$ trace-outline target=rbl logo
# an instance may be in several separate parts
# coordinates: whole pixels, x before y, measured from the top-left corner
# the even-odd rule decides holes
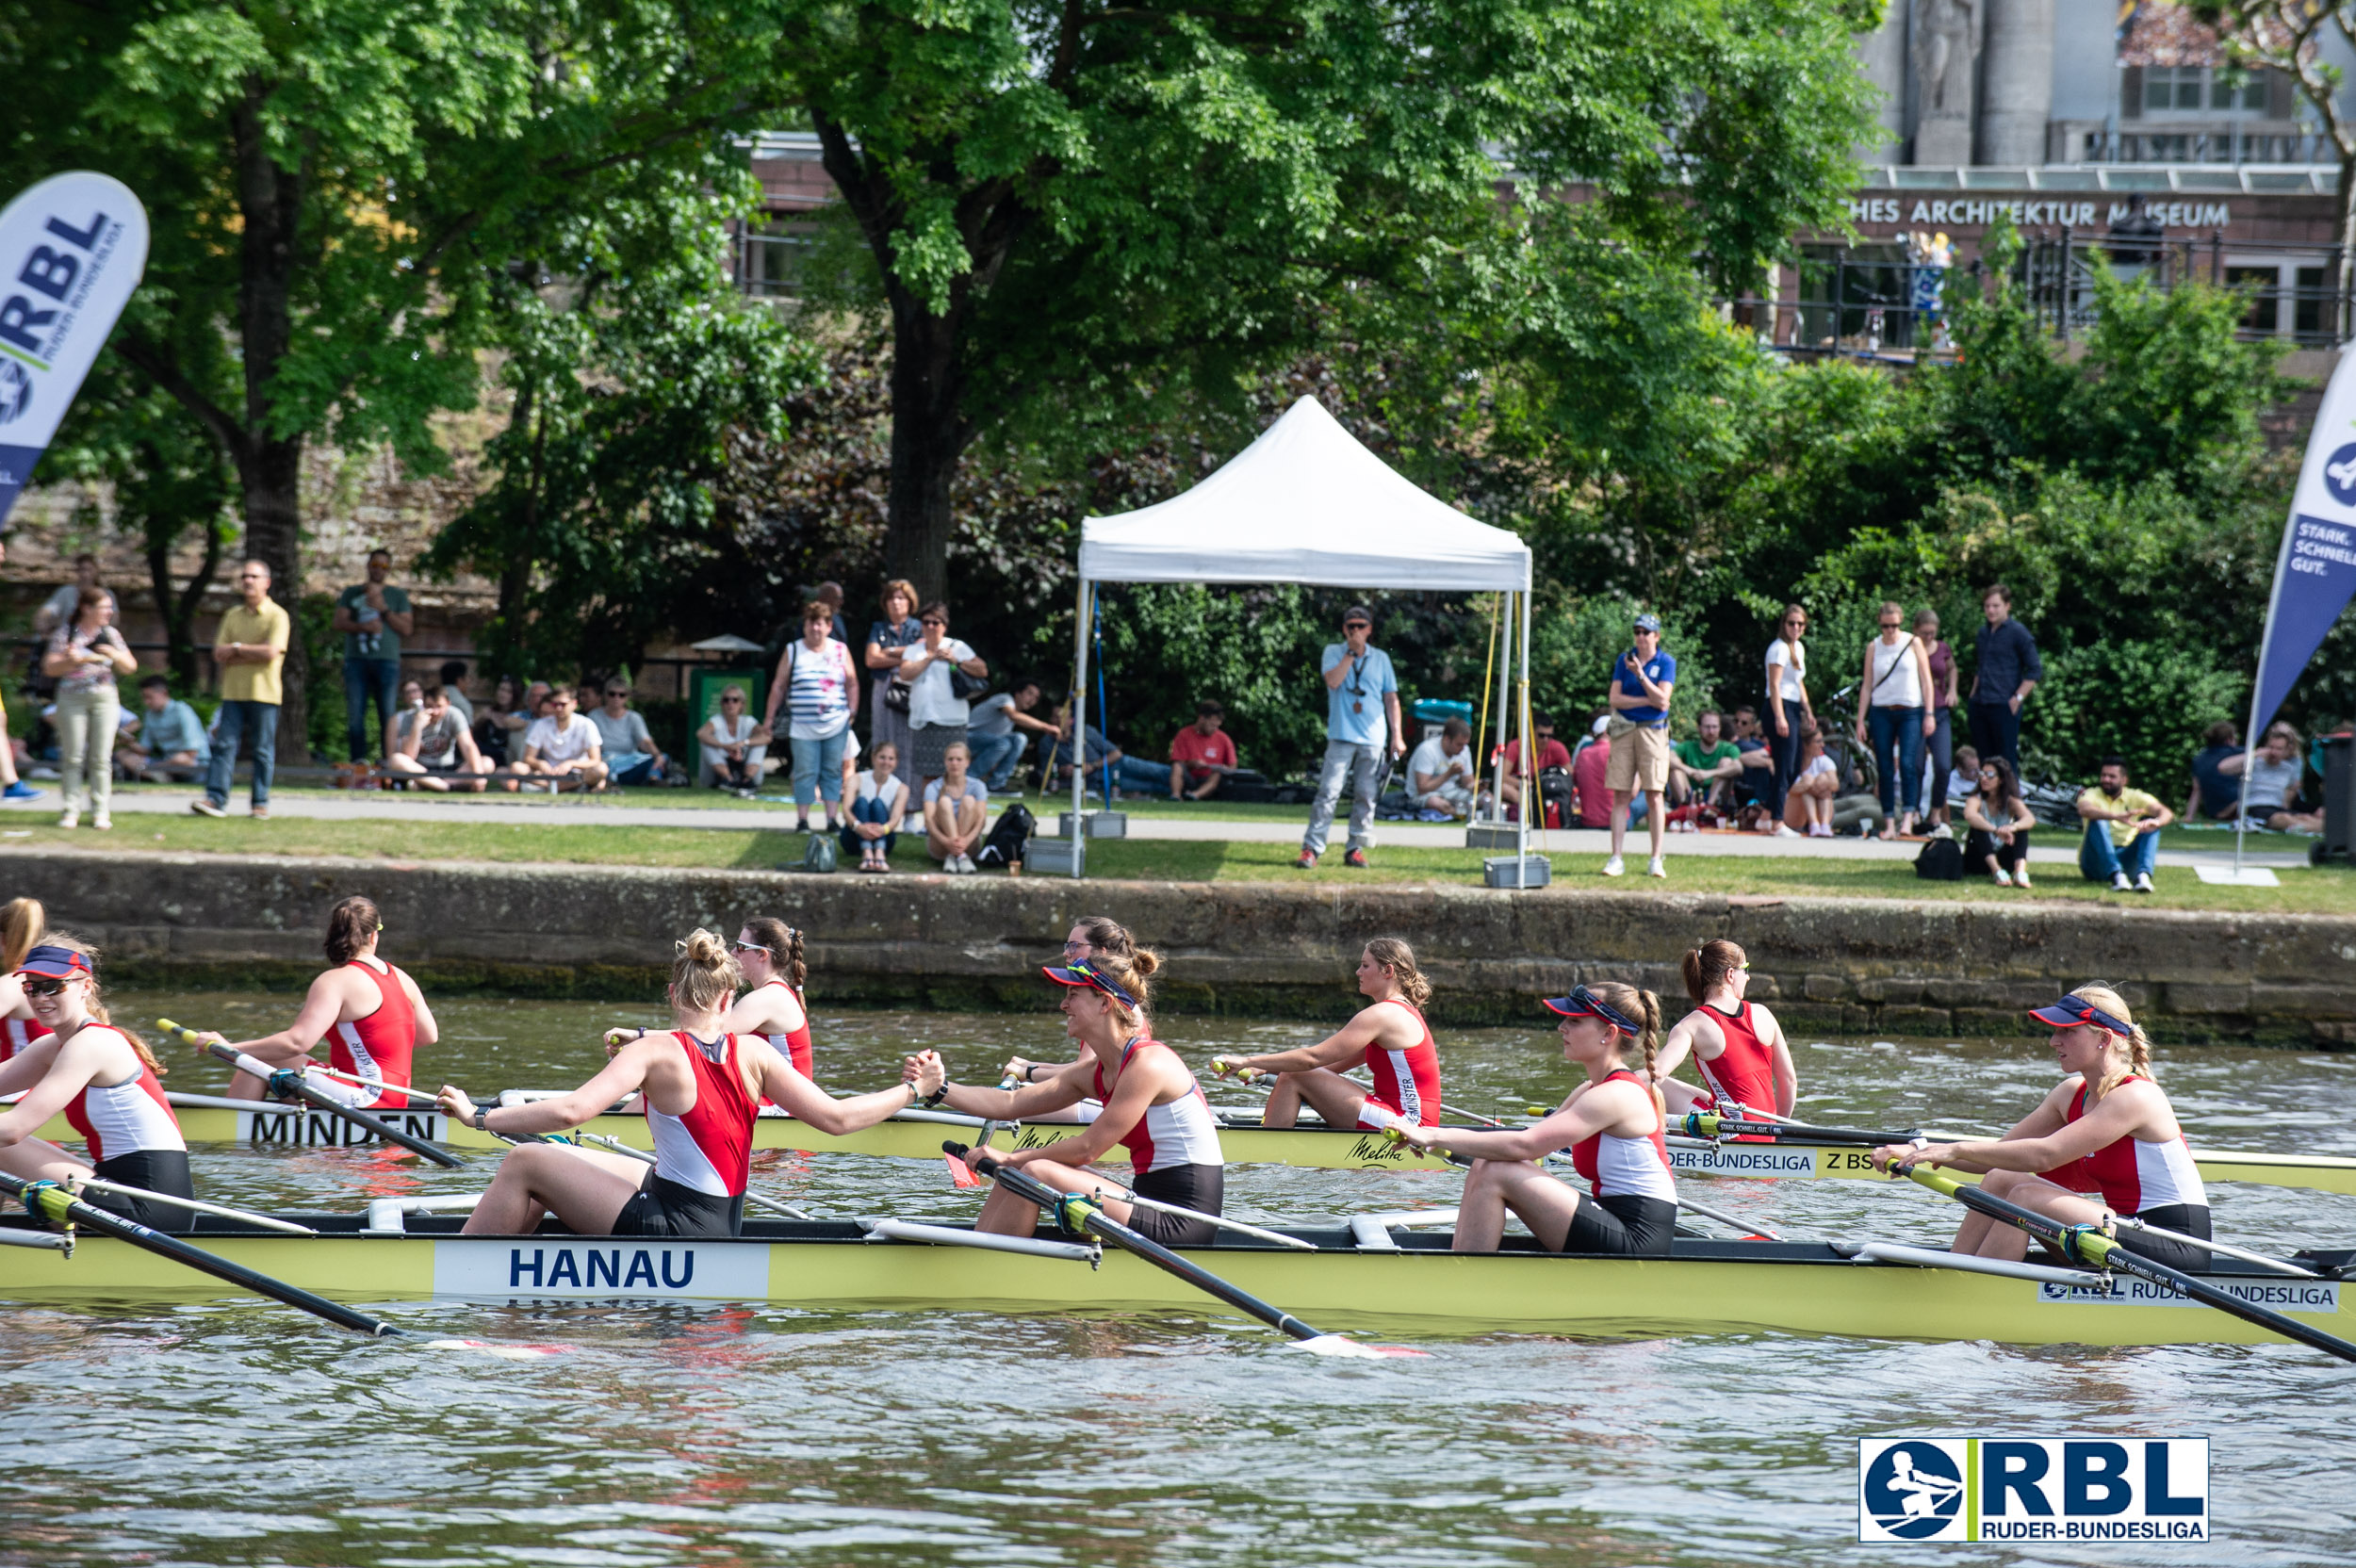
[[[82,255],[47,244],[36,244],[17,274],[15,283],[30,292],[12,293],[0,303],[0,341],[38,357],[47,352],[41,331],[56,321],[83,269],[83,258],[92,253],[109,220],[106,214],[99,211],[84,228],[76,229],[60,218],[51,217],[43,225],[44,231]]]
[[[2193,1542],[2209,1540],[2208,1444],[2205,1439],[2086,1438],[2049,1439],[1864,1439],[1859,1442],[1858,1539],[1872,1543],[2009,1541],[2069,1542]]]

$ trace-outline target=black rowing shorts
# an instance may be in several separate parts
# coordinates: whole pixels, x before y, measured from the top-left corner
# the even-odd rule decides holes
[[[2122,1227],[2117,1233],[2117,1240],[2123,1249],[2181,1272],[2202,1274],[2210,1272],[2212,1254],[2183,1243]],[[2210,1208],[2181,1203],[2157,1206],[2144,1210],[2135,1217],[2147,1223],[2205,1240],[2212,1238]]]
[[[101,1179],[168,1195],[192,1199],[194,1195],[188,1155],[185,1150],[147,1150],[122,1154],[96,1164],[93,1173]],[[81,1200],[161,1233],[185,1233],[192,1229],[194,1215],[187,1209],[111,1193],[86,1191]]]
[[[1217,1216],[1223,1212],[1223,1166],[1213,1164],[1188,1164],[1134,1176],[1130,1184],[1139,1196],[1203,1213]],[[1206,1222],[1134,1205],[1127,1225],[1149,1239],[1170,1247],[1209,1246],[1216,1239],[1218,1228]]]
[[[707,1194],[663,1177],[650,1169],[639,1191],[625,1203],[614,1221],[612,1234],[691,1238],[732,1237],[742,1233],[744,1200],[742,1196],[725,1197]]]
[[[1671,1201],[1632,1194],[1616,1194],[1600,1198],[1582,1196],[1566,1235],[1563,1252],[1656,1256],[1668,1256],[1675,1233],[1678,1207]]]

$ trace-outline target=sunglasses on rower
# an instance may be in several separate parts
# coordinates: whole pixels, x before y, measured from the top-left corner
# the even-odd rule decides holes
[[[28,997],[45,997],[58,994],[71,983],[71,979],[41,976],[26,976],[21,982],[22,992]]]

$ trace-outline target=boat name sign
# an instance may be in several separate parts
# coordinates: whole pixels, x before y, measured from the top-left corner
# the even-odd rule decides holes
[[[506,1240],[437,1239],[434,1243],[434,1295],[503,1299],[607,1298],[651,1298],[759,1299],[769,1292],[768,1248],[724,1243],[700,1246],[675,1240],[642,1245],[636,1238],[581,1239],[548,1237],[519,1244]]]
[[[2246,1303],[2276,1311],[2330,1315],[2339,1312],[2341,1285],[2338,1282],[2286,1279],[2234,1279],[2207,1276],[2203,1282],[2223,1290]],[[2205,1307],[2173,1287],[2135,1277],[2113,1275],[2108,1288],[2040,1282],[2036,1286],[2039,1303],[2176,1307]]]

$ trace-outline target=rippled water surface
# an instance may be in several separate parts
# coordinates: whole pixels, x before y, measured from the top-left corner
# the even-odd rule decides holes
[[[0,1561],[34,1563],[664,1564],[1609,1564],[1887,1561],[1887,1550],[1855,1544],[1855,1438],[1879,1433],[2210,1436],[2217,1541],[2186,1548],[1920,1547],[1923,1561],[2356,1563],[2356,1368],[2290,1347],[2097,1349],[1734,1336],[1602,1343],[1529,1334],[1423,1339],[1431,1360],[1357,1364],[1302,1356],[1250,1324],[1206,1316],[1061,1318],[953,1312],[840,1315],[779,1309],[392,1307],[388,1316],[450,1333],[570,1344],[564,1356],[517,1364],[366,1343],[270,1305],[238,1302],[127,1314],[0,1307],[0,1356],[17,1447],[0,1483]],[[1803,1116],[1995,1132],[2053,1081],[2039,1041],[1800,1044]],[[2196,1139],[2216,1146],[2356,1152],[2356,1057],[2193,1048],[2161,1053],[2160,1071]],[[444,1002],[444,1043],[420,1069],[475,1088],[569,1086],[594,1068],[598,1028],[657,1016],[612,1004]],[[1052,1054],[1060,1021],[1035,1016],[820,1014],[820,1078],[834,1087],[880,1087],[912,1042],[940,1045],[961,1078],[981,1079],[1009,1052]],[[194,1157],[206,1194],[258,1205],[354,1207],[372,1191],[470,1189],[482,1173],[425,1172],[366,1152],[210,1149]],[[1788,1233],[1945,1241],[1954,1211],[1919,1188],[1716,1181],[1694,1192]],[[971,1217],[936,1162],[766,1154],[757,1180],[821,1214]],[[1243,1218],[1311,1219],[1453,1201],[1452,1175],[1249,1168],[1230,1172],[1229,1211]],[[1450,1102],[1498,1110],[1568,1090],[1551,1037],[1535,1030],[1442,1033]],[[2219,1233],[2276,1248],[2356,1241],[2356,1196],[2217,1185]],[[250,1036],[284,1024],[293,998],[121,997],[122,1017],[173,1016]],[[1171,1020],[1162,1031],[1198,1062],[1223,1048],[1271,1049],[1315,1037],[1306,1026]],[[219,1070],[190,1063],[172,1075],[174,1088],[215,1088]]]

